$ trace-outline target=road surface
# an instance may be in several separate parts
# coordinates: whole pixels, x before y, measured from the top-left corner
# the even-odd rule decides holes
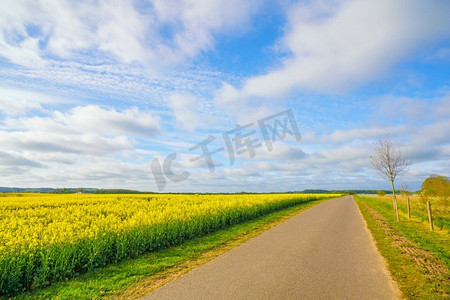
[[[159,288],[142,299],[318,299],[399,299],[399,294],[386,269],[356,204],[351,196],[327,201],[302,212],[274,227]]]

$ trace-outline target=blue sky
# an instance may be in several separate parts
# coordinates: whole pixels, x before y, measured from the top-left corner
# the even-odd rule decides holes
[[[170,153],[177,153],[171,166],[175,175],[190,172],[187,178],[176,182],[167,177],[164,191],[189,192],[290,191],[311,188],[338,189],[389,189],[389,184],[370,168],[369,157],[378,138],[388,135],[412,163],[407,173],[396,181],[416,190],[429,174],[450,175],[450,5],[448,1],[391,1],[387,0],[333,1],[195,1],[191,0],[143,1],[10,1],[0,2],[0,186],[29,187],[75,187],[126,188],[153,191],[158,190],[155,178],[166,175],[152,172],[152,160],[163,162]],[[198,150],[188,150],[212,135],[211,150],[224,146],[223,133],[249,123],[260,144],[252,158],[247,151],[237,155],[234,164],[230,164],[227,150],[212,155],[216,170],[211,173],[205,160],[191,160],[201,154]],[[289,135],[277,141],[270,152],[265,145],[256,121],[286,110],[292,111],[301,135],[300,141]]]

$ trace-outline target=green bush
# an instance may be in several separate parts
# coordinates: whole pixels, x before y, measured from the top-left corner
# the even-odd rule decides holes
[[[377,195],[381,197],[384,196],[385,196],[386,193],[384,191],[380,190],[378,190],[377,193]]]

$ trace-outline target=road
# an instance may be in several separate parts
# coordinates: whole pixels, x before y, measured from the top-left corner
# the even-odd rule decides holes
[[[142,299],[324,299],[399,299],[399,294],[386,269],[358,208],[351,196],[327,201],[302,212],[195,269],[159,288]]]

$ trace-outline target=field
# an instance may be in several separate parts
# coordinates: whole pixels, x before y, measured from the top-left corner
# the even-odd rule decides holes
[[[445,230],[448,232],[450,229],[450,205],[447,200],[443,200],[437,197],[429,197],[431,205],[434,225],[437,231]],[[426,205],[426,201],[417,195],[412,195],[414,196],[409,196],[410,201],[411,213],[411,217],[410,221],[420,222],[428,224],[428,217]],[[404,220],[408,219],[407,212],[407,196],[397,196],[398,203],[400,215],[400,217]],[[385,196],[381,197],[377,196],[365,196],[374,199],[382,200],[379,202],[386,206],[392,205],[392,196]]]
[[[57,281],[62,281],[93,269],[160,249],[192,239],[231,225],[255,218],[262,215],[301,203],[337,195],[283,194],[235,195],[184,195],[178,194],[156,195],[103,195],[73,194],[67,195],[27,194],[19,195],[5,194],[0,199],[0,293],[6,295],[39,288]]]
[[[430,231],[428,221],[426,206],[419,197],[411,197],[411,218],[408,218],[406,207],[406,197],[398,197],[400,222],[397,222],[392,206],[392,197],[364,196],[356,196],[355,198],[381,253],[385,257],[391,273],[396,280],[406,299],[444,299],[450,297],[450,238],[449,207],[447,203],[438,199],[431,199],[434,222],[434,231]]]

